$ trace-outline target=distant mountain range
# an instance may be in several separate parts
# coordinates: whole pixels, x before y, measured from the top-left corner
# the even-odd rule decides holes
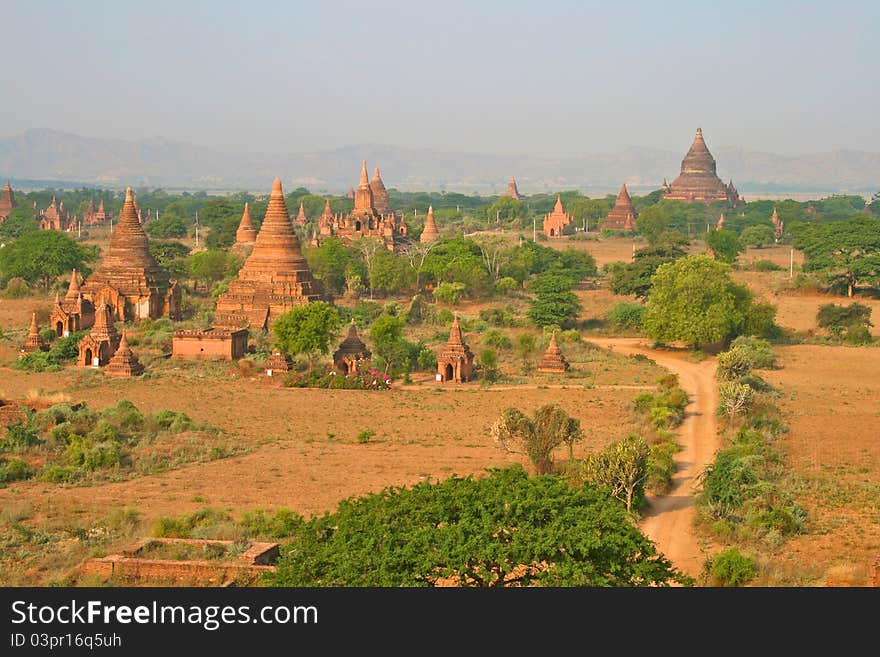
[[[489,195],[503,192],[510,177],[515,175],[520,193],[528,194],[577,189],[594,197],[617,192],[624,181],[633,193],[645,193],[658,188],[664,178],[674,180],[690,142],[683,143],[680,152],[631,147],[615,153],[553,159],[534,156],[504,156],[412,149],[367,144],[303,154],[236,154],[159,138],[130,141],[92,138],[46,129],[33,129],[16,136],[0,139],[0,179],[11,178],[15,187],[27,188],[51,186],[160,187],[170,190],[235,190],[268,191],[272,179],[279,175],[286,186],[304,186],[317,193],[341,193],[357,185],[361,160],[366,159],[369,167],[379,166],[386,186],[404,191],[445,191]],[[745,197],[847,193],[869,195],[880,190],[880,153],[846,150],[798,156],[786,156],[749,150],[717,148],[713,150],[723,180],[731,179]]]

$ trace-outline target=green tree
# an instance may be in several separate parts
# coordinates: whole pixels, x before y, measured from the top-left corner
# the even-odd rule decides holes
[[[848,297],[853,297],[856,286],[862,282],[874,285],[880,284],[880,220],[865,216],[861,216],[850,220],[819,224],[800,224],[793,228],[793,246],[804,252],[805,260],[803,268],[805,272],[816,271],[825,273],[833,283],[838,283],[846,287]]]
[[[8,217],[4,220],[0,222],[0,240],[6,240],[15,239],[24,235],[38,230],[38,224],[35,217],[33,208],[20,205],[12,210]]]
[[[452,477],[439,483],[423,482],[409,488],[392,488],[341,502],[335,511],[296,525],[291,542],[285,550],[275,572],[265,576],[272,586],[370,586],[374,587],[433,586],[442,578],[466,586],[666,586],[676,583],[691,584],[632,523],[619,503],[591,486],[574,487],[555,475],[529,478],[520,466],[490,471],[486,477]]]
[[[583,436],[579,420],[570,417],[559,405],[548,404],[538,408],[531,419],[515,408],[506,408],[500,417],[490,428],[491,437],[505,450],[512,453],[519,453],[528,456],[538,474],[550,474],[554,469],[552,454],[559,446],[567,445],[569,449],[569,457],[571,458],[574,443],[582,440]]]
[[[520,220],[526,217],[528,214],[526,206],[520,201],[508,196],[503,196],[487,207],[485,211],[489,225],[493,225],[521,226]]]
[[[273,325],[273,331],[277,347],[287,354],[305,354],[309,361],[309,370],[313,370],[314,360],[318,354],[328,354],[331,340],[333,340],[338,332],[342,322],[341,316],[335,307],[323,301],[316,301],[296,308],[280,316]]]
[[[775,308],[769,304],[755,303],[748,289],[735,283],[730,277],[729,266],[704,255],[684,257],[659,267],[652,280],[652,287],[647,300],[648,307],[644,316],[644,325],[647,335],[661,342],[680,341],[696,347],[732,338],[743,333],[763,335],[772,327]]]
[[[735,263],[739,255],[745,252],[745,247],[736,233],[729,230],[717,230],[709,232],[706,238],[707,245],[712,249],[715,259],[728,264]]]
[[[600,452],[589,455],[581,464],[577,479],[597,486],[607,488],[614,497],[624,502],[629,513],[644,500],[644,490],[648,475],[648,459],[651,450],[643,437],[632,434],[619,441],[616,441]]]
[[[827,330],[838,339],[850,334],[866,334],[873,324],[870,320],[873,308],[856,302],[846,306],[829,303],[820,306],[817,315],[817,323],[819,327]]]
[[[158,219],[147,222],[144,229],[146,233],[152,237],[163,238],[180,238],[187,235],[188,225],[186,221],[177,215],[172,213],[166,212]]]
[[[0,250],[0,271],[5,279],[19,277],[32,284],[38,284],[47,290],[53,281],[61,275],[66,274],[75,268],[87,274],[86,263],[93,261],[97,257],[94,249],[84,248],[75,241],[61,232],[53,230],[45,230],[26,233]]]
[[[194,279],[203,281],[207,289],[211,288],[213,284],[235,274],[241,265],[240,259],[234,254],[220,250],[208,250],[194,253],[190,259],[190,273]]]
[[[571,292],[574,282],[568,275],[555,271],[548,271],[530,282],[528,291],[535,295],[527,312],[528,317],[538,326],[547,327],[556,327],[564,329],[573,327],[581,310],[581,304],[576,295]]]
[[[660,240],[660,236],[669,229],[671,222],[671,217],[669,211],[665,206],[657,205],[652,205],[641,212],[636,220],[636,226],[639,233],[652,245],[656,243]]]
[[[311,271],[315,277],[321,280],[326,290],[335,295],[342,295],[346,288],[346,275],[357,273],[363,278],[365,274],[363,267],[354,249],[345,245],[343,241],[336,237],[329,237],[322,240],[319,246],[305,251],[305,255]]]
[[[380,357],[386,364],[386,371],[397,365],[407,368],[410,364],[409,359],[412,352],[412,345],[404,339],[403,332],[406,322],[404,317],[383,314],[376,318],[370,329],[370,337],[373,345],[374,354]]]
[[[760,248],[774,243],[775,239],[773,228],[767,225],[754,225],[744,228],[740,236],[742,243],[750,247]]]
[[[369,275],[371,292],[387,295],[398,295],[411,290],[414,279],[414,272],[410,267],[407,260],[392,253],[385,248],[375,253]]]

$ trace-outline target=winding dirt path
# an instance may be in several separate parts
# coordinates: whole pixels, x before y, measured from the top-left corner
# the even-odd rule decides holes
[[[655,543],[660,551],[680,570],[695,577],[701,572],[707,548],[695,535],[693,529],[694,507],[694,489],[697,477],[704,467],[712,461],[719,446],[715,416],[717,405],[717,390],[714,377],[716,364],[713,357],[700,362],[686,361],[687,352],[653,350],[643,338],[590,338],[590,342],[625,355],[643,354],[679,376],[680,386],[691,396],[685,419],[678,431],[678,441],[681,448],[675,458],[677,468],[670,493],[664,496],[648,496],[650,507],[641,520],[640,527]]]

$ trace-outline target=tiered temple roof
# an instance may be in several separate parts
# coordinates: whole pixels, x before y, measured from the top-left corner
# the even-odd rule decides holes
[[[297,216],[294,221],[297,225],[304,226],[307,222],[307,218],[305,214],[304,207],[303,203],[301,201],[299,208]]]
[[[427,243],[438,239],[440,235],[435,222],[433,207],[429,206],[423,230],[420,236],[420,243]]]
[[[691,202],[697,202],[710,203],[718,201],[727,201],[734,207],[742,202],[731,180],[726,186],[716,173],[716,162],[705,143],[702,132],[698,127],[693,143],[682,162],[680,175],[669,185],[663,185],[663,198]]]
[[[32,313],[32,317],[27,336],[24,344],[19,351],[23,354],[27,354],[47,349],[47,346],[40,335],[38,325],[36,319],[36,313]]]
[[[118,348],[103,371],[107,374],[115,376],[137,376],[144,373],[144,366],[141,364],[128,345],[125,332],[123,332]]]
[[[249,205],[246,201],[244,208],[243,214],[236,232],[236,244],[253,244],[256,239],[256,231],[253,225],[249,210]]]
[[[517,185],[514,177],[512,176],[509,181],[506,191],[501,196],[508,196],[513,198],[517,200],[522,200],[522,197],[518,191]]]
[[[96,308],[94,325],[91,331],[79,343],[79,366],[102,367],[108,363],[118,347],[120,339],[115,327],[114,320],[111,308],[105,304],[101,304]]]
[[[0,196],[0,221],[8,217],[15,205],[14,193],[9,180],[7,180]]]
[[[343,374],[355,373],[359,371],[362,362],[371,358],[371,352],[360,338],[358,334],[354,320],[352,319],[346,336],[333,355],[334,366]]]
[[[562,353],[557,342],[555,333],[553,333],[547,348],[540,361],[538,367],[538,372],[549,373],[564,373],[570,368],[569,364]]]
[[[56,197],[53,195],[50,206],[41,212],[38,221],[40,230],[52,230],[65,231],[69,229],[71,225],[75,223],[75,219],[70,216],[68,212],[65,211],[63,201],[57,202]]]
[[[328,203],[318,223],[318,230],[311,244],[318,245],[323,237],[336,236],[349,243],[363,237],[370,237],[382,241],[389,250],[396,251],[408,233],[408,229],[404,217],[398,217],[390,207],[385,189],[377,169],[372,184],[368,178],[366,161],[363,161],[358,188],[354,193],[354,208],[349,214],[333,214]]]
[[[95,307],[82,293],[76,268],[72,272],[68,291],[63,299],[59,299],[57,295],[50,316],[50,325],[55,331],[58,337],[66,336],[70,333],[90,328],[94,324],[95,316]]]
[[[314,279],[302,254],[299,240],[293,228],[285,202],[280,179],[275,178],[264,220],[257,235],[253,250],[245,262],[236,279],[230,282],[228,291],[218,298],[216,320],[218,326],[239,328],[246,326],[257,329],[267,329],[276,318],[297,306],[322,298],[322,290],[319,282]]]
[[[102,304],[110,305],[116,319],[123,320],[150,318],[155,319],[165,315],[175,319],[180,316],[180,292],[177,284],[170,281],[167,273],[156,261],[149,250],[148,239],[139,221],[131,188],[129,186],[118,222],[114,228],[106,255],[97,269],[86,281],[82,288],[83,295],[97,307]]]
[[[638,215],[634,208],[625,183],[623,183],[613,208],[606,217],[602,228],[609,230],[633,231],[637,228],[635,222]]]
[[[559,193],[553,211],[545,215],[543,222],[543,233],[549,237],[561,237],[566,226],[573,224],[573,217],[569,214],[565,212],[561,199],[561,195]]]
[[[474,356],[470,349],[463,339],[458,316],[456,315],[452,325],[447,343],[442,347],[437,356],[438,367],[437,380],[444,382],[448,381],[463,382],[469,380],[473,372],[473,364]]]

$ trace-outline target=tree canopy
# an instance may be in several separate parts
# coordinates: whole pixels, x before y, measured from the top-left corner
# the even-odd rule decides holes
[[[793,228],[793,246],[805,254],[804,271],[813,271],[824,272],[832,282],[845,286],[848,296],[852,297],[858,283],[880,284],[880,220],[864,215],[850,220],[818,224],[800,224]]]
[[[341,316],[335,307],[323,301],[315,301],[296,308],[280,316],[273,325],[273,332],[275,336],[275,343],[280,350],[290,354],[304,354],[309,357],[310,367],[316,354],[328,354],[330,341],[336,337],[342,322]]]
[[[28,232],[0,250],[0,272],[5,279],[19,277],[30,283],[36,283],[47,289],[58,276],[68,273],[75,268],[87,275],[86,263],[93,261],[96,257],[96,251],[94,247],[85,248],[63,233],[55,230],[39,230],[32,232]]]
[[[706,242],[714,254],[715,259],[730,264],[735,263],[739,255],[745,252],[745,247],[741,241],[739,235],[733,231],[722,229],[709,232],[706,238]]]
[[[285,549],[275,572],[265,575],[270,586],[432,586],[444,581],[463,586],[664,586],[689,582],[630,521],[623,506],[604,492],[590,486],[571,486],[566,479],[549,475],[529,478],[521,467],[493,470],[483,477],[452,477],[439,483],[423,482],[408,488],[391,487],[359,498],[350,498],[340,503],[336,511],[299,524]]]

